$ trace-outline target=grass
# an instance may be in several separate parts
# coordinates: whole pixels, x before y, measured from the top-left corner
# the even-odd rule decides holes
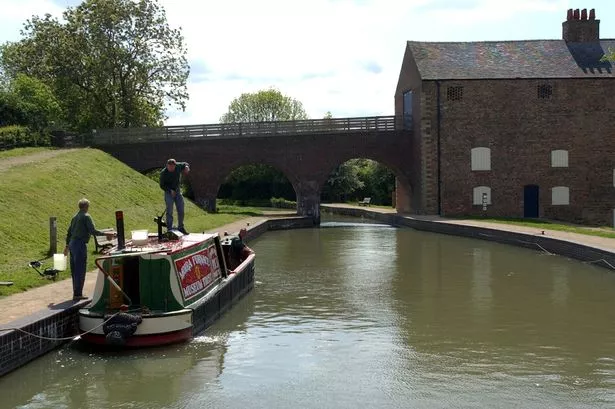
[[[0,220],[0,281],[14,281],[13,287],[0,287],[0,295],[7,295],[49,283],[26,264],[30,261],[45,258],[49,248],[49,216],[57,216],[58,232],[58,251],[62,251],[67,228],[71,218],[77,210],[77,201],[84,196],[91,201],[90,212],[98,229],[115,226],[115,210],[123,210],[127,237],[130,230],[147,228],[151,231],[155,230],[154,216],[163,212],[164,206],[162,194],[157,183],[104,153],[94,149],[75,149],[62,155],[24,166],[16,166],[1,173],[0,192],[0,206],[2,213]],[[221,205],[217,214],[208,214],[191,202],[186,201],[185,222],[188,231],[208,231],[243,218],[263,214],[260,209]],[[14,156],[37,152],[41,148],[26,148],[0,153],[5,155],[9,152]],[[94,269],[94,246],[92,238],[89,244],[88,271]],[[60,273],[60,278],[69,278],[69,271]]]
[[[554,230],[600,237],[611,238],[615,238],[615,230],[609,227],[590,227],[560,223],[552,221],[536,219],[512,218],[488,218],[477,216],[475,217],[463,217],[455,218],[453,219],[473,220],[494,223],[514,225],[529,227],[546,230]]]

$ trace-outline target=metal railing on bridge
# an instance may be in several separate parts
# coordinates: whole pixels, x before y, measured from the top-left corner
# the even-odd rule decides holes
[[[285,135],[289,136],[293,135],[347,133],[377,132],[401,130],[403,126],[401,120],[397,121],[396,116],[376,116],[372,117],[337,118],[289,121],[258,122],[250,123],[225,123],[198,125],[154,127],[105,129],[92,132],[91,141],[92,145],[100,145],[126,143],[140,143],[154,141],[175,141],[206,138],[211,139],[218,139]]]

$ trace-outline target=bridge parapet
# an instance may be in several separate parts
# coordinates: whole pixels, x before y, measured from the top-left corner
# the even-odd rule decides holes
[[[399,131],[405,128],[401,119],[395,116],[375,116],[371,117],[362,117],[280,121],[245,123],[226,123],[180,126],[129,128],[117,128],[92,131],[92,145],[104,145],[134,143],[142,143],[156,141],[181,141],[199,139],[223,139],[253,137],[316,134],[327,134]]]

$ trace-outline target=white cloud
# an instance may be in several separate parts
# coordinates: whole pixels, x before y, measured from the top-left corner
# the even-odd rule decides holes
[[[540,0],[518,0],[511,6],[503,8],[500,1],[380,1],[314,0],[303,2],[283,0],[242,1],[238,0],[193,2],[189,1],[164,0],[170,23],[183,26],[191,61],[201,61],[209,68],[208,81],[190,85],[190,98],[187,114],[169,119],[168,124],[215,122],[225,112],[230,101],[244,92],[251,92],[272,86],[301,101],[311,117],[321,117],[328,110],[336,116],[387,115],[393,114],[393,97],[406,40],[461,40],[464,36],[459,30],[481,21],[508,20],[523,12],[565,11],[566,1]],[[368,68],[376,64],[381,68],[376,74]],[[459,7],[449,11],[452,3]]]
[[[406,41],[460,41],[528,38],[524,31],[543,38],[559,38],[566,10],[573,1],[561,0],[516,0],[512,2],[497,0],[312,0],[160,0],[166,9],[170,25],[182,27],[193,66],[189,88],[190,98],[185,113],[170,112],[169,124],[188,124],[217,122],[232,99],[245,92],[252,92],[273,86],[302,102],[311,117],[322,117],[327,110],[338,116],[388,115],[393,113],[393,97]],[[0,40],[15,40],[21,23],[32,14],[50,12],[58,15],[61,9],[49,0],[3,0],[3,13],[0,17]],[[607,16],[611,1],[586,0],[582,7],[596,7],[598,15]],[[532,29],[523,26],[532,20]]]

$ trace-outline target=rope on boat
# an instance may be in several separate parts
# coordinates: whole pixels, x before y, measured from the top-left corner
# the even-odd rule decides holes
[[[94,331],[104,325],[113,318],[121,312],[116,312],[108,318],[98,325],[91,329],[80,334],[68,337],[62,337],[58,338],[52,337],[47,337],[35,334],[16,327],[14,328],[0,328],[0,332],[14,330],[39,339],[53,341],[65,341],[72,340],[76,338],[80,337]]]

